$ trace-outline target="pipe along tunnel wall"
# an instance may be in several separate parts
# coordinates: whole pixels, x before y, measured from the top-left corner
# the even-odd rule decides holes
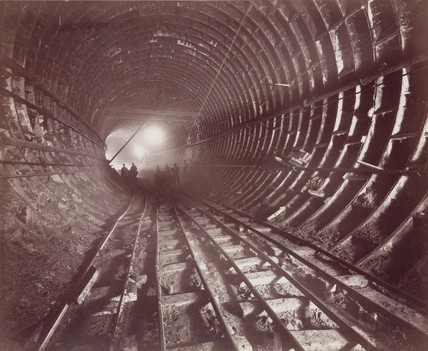
[[[2,283],[2,300],[5,336],[30,335],[33,324],[42,318],[57,294],[67,287],[85,252],[130,198],[116,182],[106,165],[104,139],[114,131],[128,137],[141,123],[134,114],[123,115],[124,107],[144,112],[173,109],[191,118],[163,122],[170,133],[168,143],[144,158],[144,168],[187,160],[190,168],[187,182],[196,191],[269,220],[293,234],[305,238],[423,300],[426,280],[427,187],[426,176],[427,135],[427,60],[426,34],[427,1],[379,0],[364,1],[308,0],[304,1],[136,2],[70,2],[1,2],[2,47],[1,58],[1,145]],[[275,161],[275,155],[284,159],[296,150],[305,150],[307,170],[289,167]],[[353,173],[337,171],[338,167],[371,170],[357,161],[396,172]]]

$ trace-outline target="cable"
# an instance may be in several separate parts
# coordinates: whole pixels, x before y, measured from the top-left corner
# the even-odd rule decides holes
[[[204,107],[207,100],[218,78],[226,61],[239,33],[248,14],[253,7],[251,3],[246,12],[241,20],[240,24],[231,43],[225,56],[218,70],[206,95],[200,108],[195,119],[196,120],[198,120],[201,112]]]
[[[134,137],[145,124],[145,122],[143,122],[138,128],[125,143],[117,152],[109,161],[108,164],[110,164],[118,155],[128,144]]]

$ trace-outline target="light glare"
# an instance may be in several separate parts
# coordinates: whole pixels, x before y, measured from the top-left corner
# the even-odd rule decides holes
[[[135,156],[140,157],[144,156],[145,152],[145,151],[142,146],[138,144],[134,144],[133,149],[133,153],[134,151]]]
[[[149,143],[155,146],[161,145],[164,141],[165,140],[165,136],[164,132],[161,128],[153,126],[146,129],[144,135],[145,137]]]

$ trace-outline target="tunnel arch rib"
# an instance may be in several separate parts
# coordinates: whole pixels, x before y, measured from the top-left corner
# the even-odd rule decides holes
[[[0,154],[2,187],[13,204],[0,210],[9,215],[8,230],[25,208],[26,220],[44,229],[52,226],[65,236],[74,231],[68,227],[67,212],[82,228],[85,224],[72,200],[89,210],[87,221],[96,226],[95,217],[106,219],[100,208],[114,203],[112,214],[125,204],[127,198],[123,193],[115,203],[116,194],[120,193],[105,159],[105,139],[116,132],[126,140],[143,121],[138,118],[120,118],[120,113],[109,115],[109,111],[123,108],[164,112],[169,108],[188,113],[193,119],[165,122],[171,134],[167,144],[147,155],[142,163],[149,173],[158,164],[188,161],[190,174],[187,182],[200,194],[238,208],[307,240],[421,298],[426,282],[427,253],[415,243],[426,241],[427,217],[427,109],[428,105],[426,23],[428,2],[417,0],[253,0],[247,1],[28,2],[4,1],[0,3],[1,41],[1,87]],[[286,160],[293,155],[297,160],[293,167]]]

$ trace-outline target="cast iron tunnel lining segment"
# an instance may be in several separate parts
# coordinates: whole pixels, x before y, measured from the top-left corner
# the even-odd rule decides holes
[[[1,40],[0,175],[6,189],[19,197],[29,222],[34,213],[64,231],[60,221],[67,206],[77,219],[79,211],[60,199],[73,195],[95,216],[103,216],[100,206],[106,204],[91,185],[97,184],[110,199],[119,189],[106,172],[105,140],[115,132],[126,140],[141,122],[131,111],[181,111],[197,118],[190,120],[162,120],[169,135],[166,143],[144,157],[144,167],[151,169],[160,164],[188,161],[193,188],[263,220],[267,220],[341,258],[421,298],[425,283],[420,274],[427,261],[422,244],[426,228],[427,184],[425,180],[427,155],[427,47],[425,41],[428,2],[415,0],[292,0],[276,1],[249,1],[33,2],[4,1],[0,4]],[[293,169],[275,161],[275,156],[285,159],[298,149],[311,156]],[[373,167],[373,172],[350,172],[345,170],[362,169],[364,164]],[[22,217],[20,208],[12,216]]]

